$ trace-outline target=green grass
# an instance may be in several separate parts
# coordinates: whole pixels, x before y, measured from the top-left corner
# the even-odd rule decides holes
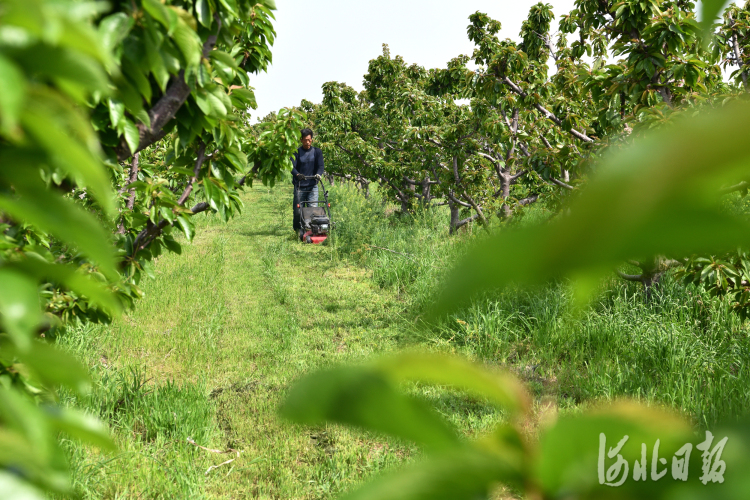
[[[564,282],[529,290],[506,289],[489,295],[431,331],[417,328],[420,311],[438,289],[441,277],[480,229],[470,228],[449,238],[445,206],[401,215],[375,191],[367,201],[353,188],[339,185],[330,192],[336,232],[324,246],[301,245],[291,231],[291,189],[257,187],[246,192],[244,214],[226,225],[214,216],[200,218],[195,242],[184,245],[183,254],[160,257],[155,280],[142,283],[146,295],[131,312],[109,325],[73,329],[59,341],[92,368],[97,388],[86,400],[66,399],[102,417],[112,428],[120,452],[108,456],[66,440],[78,493],[84,498],[330,498],[387,469],[418,456],[418,450],[406,444],[338,426],[307,428],[280,421],[276,411],[290,384],[303,374],[335,363],[359,361],[409,344],[461,353],[488,365],[510,369],[527,381],[538,410],[528,432],[551,411],[575,412],[598,401],[627,396],[677,408],[703,427],[744,414],[750,406],[747,365],[750,354],[750,329],[721,302],[667,278],[647,304],[638,285],[610,279],[584,313],[576,315],[569,309],[570,291]],[[414,388],[467,436],[487,430],[503,417],[484,403],[436,388]],[[541,205],[531,209],[514,225],[541,221],[550,215]]]
[[[91,397],[79,403],[111,424],[121,452],[109,457],[68,442],[77,490],[83,498],[326,498],[377,472],[403,460],[413,451],[404,445],[333,426],[315,429],[291,425],[277,418],[276,410],[290,382],[305,373],[328,364],[362,359],[395,347],[400,333],[396,313],[404,307],[392,292],[374,285],[365,269],[339,260],[332,246],[301,245],[292,235],[290,212],[291,189],[253,188],[245,196],[246,207],[243,215],[227,224],[212,216],[201,218],[194,243],[184,245],[182,255],[165,255],[158,260],[155,280],[142,282],[145,296],[130,313],[110,324],[69,331],[59,342],[80,356],[93,371],[97,387]],[[188,443],[190,437],[199,445],[229,453],[211,453]],[[231,459],[235,461],[205,473],[209,467]]]
[[[600,293],[582,314],[574,314],[570,309],[571,291],[564,281],[533,289],[505,289],[484,297],[437,329],[415,331],[421,342],[439,349],[452,350],[484,362],[509,368],[526,380],[538,400],[552,401],[559,409],[577,411],[589,403],[629,397],[678,409],[697,425],[707,427],[745,415],[750,408],[750,389],[747,364],[750,359],[750,326],[730,311],[729,303],[666,276],[647,303],[641,284],[622,281],[614,276],[600,286]],[[447,239],[447,213],[438,209],[416,212],[413,216],[385,216],[385,206],[377,196],[367,202],[346,188],[339,195],[356,212],[348,214],[346,231],[339,232],[337,243],[361,264],[373,270],[373,280],[385,289],[396,289],[406,295],[413,316],[435,295],[443,273],[460,254],[470,233]],[[513,225],[538,224],[550,216],[542,204],[529,209]],[[369,244],[392,248],[409,257],[391,253],[356,250]],[[360,213],[374,213],[378,217],[359,217]]]

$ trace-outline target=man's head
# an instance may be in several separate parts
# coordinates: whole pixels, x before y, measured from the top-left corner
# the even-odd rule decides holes
[[[306,150],[310,149],[313,141],[313,133],[311,129],[306,128],[301,131],[301,140],[303,148]]]

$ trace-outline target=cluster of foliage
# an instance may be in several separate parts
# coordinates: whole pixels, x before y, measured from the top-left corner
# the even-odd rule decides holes
[[[103,426],[90,416],[56,407],[56,389],[63,387],[76,392],[86,391],[90,383],[86,369],[48,344],[62,323],[105,321],[139,297],[138,280],[152,273],[152,261],[164,251],[181,252],[172,230],[182,230],[189,241],[194,235],[193,215],[211,210],[228,219],[242,208],[237,190],[255,178],[271,185],[287,170],[303,115],[297,111],[283,110],[275,123],[251,130],[248,112],[256,105],[248,74],[265,70],[271,59],[273,0],[210,0],[91,2],[72,0],[7,0],[0,4],[0,352],[0,488],[3,498],[41,498],[38,488],[65,493],[70,488],[64,457],[57,444],[57,432],[63,431],[107,448],[113,446]]]
[[[553,13],[550,4],[534,4],[522,26],[519,42],[499,39],[500,23],[479,12],[470,16],[467,34],[476,47],[471,57],[461,54],[441,69],[428,70],[391,56],[386,45],[382,55],[370,61],[362,93],[336,81],[324,84],[322,105],[301,104],[309,113],[326,152],[328,171],[363,185],[376,181],[386,188],[406,212],[417,202],[446,204],[451,208],[450,231],[476,220],[486,224],[494,215],[505,220],[524,206],[545,198],[548,207],[561,209],[585,183],[607,150],[623,148],[651,129],[666,125],[678,116],[706,107],[720,107],[745,95],[748,69],[748,5],[732,6],[724,12],[722,22],[697,24],[694,1],[627,0],[619,1],[579,0],[574,10],[560,18],[559,33],[552,33]],[[638,274],[618,273],[625,279],[642,282],[647,291],[669,267],[682,267],[687,279],[736,296],[738,311],[745,311],[748,304],[743,266],[750,263],[735,253],[711,265],[720,272],[718,278],[706,270],[704,261],[660,257],[630,261],[641,270]],[[722,192],[747,191],[747,182],[734,182]],[[729,81],[723,75],[727,68],[734,68]]]

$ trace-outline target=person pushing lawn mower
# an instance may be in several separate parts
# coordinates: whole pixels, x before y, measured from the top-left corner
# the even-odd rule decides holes
[[[322,151],[318,148],[312,146],[313,140],[313,130],[306,128],[301,131],[301,139],[302,145],[293,156],[292,180],[294,187],[293,212],[293,229],[302,236],[301,229],[303,229],[300,214],[300,207],[317,207],[318,195],[318,182],[324,173],[324,164]]]

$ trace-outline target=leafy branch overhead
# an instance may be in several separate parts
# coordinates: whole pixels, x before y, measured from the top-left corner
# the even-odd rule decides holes
[[[274,124],[250,127],[250,111],[256,106],[249,75],[267,69],[274,39],[273,1],[229,0],[90,2],[39,0],[6,0],[0,7],[0,283],[0,442],[0,490],[17,492],[13,498],[41,498],[41,490],[69,493],[71,487],[57,439],[59,430],[110,450],[113,446],[102,423],[82,414],[34,404],[41,402],[53,403],[60,386],[84,394],[91,383],[85,369],[45,342],[62,332],[60,325],[107,321],[142,295],[138,285],[142,274],[153,275],[152,260],[165,250],[180,253],[174,228],[192,239],[196,230],[191,217],[203,211],[218,212],[226,221],[242,209],[238,191],[256,179],[272,186],[286,172],[304,114],[284,109]]]

